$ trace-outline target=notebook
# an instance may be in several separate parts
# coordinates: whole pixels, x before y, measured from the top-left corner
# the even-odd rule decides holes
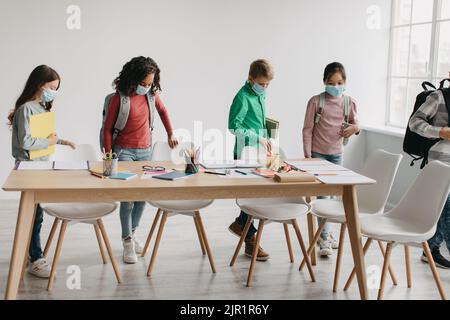
[[[124,172],[120,172],[116,175],[108,177],[111,179],[125,180],[129,180],[136,177],[137,175],[138,174]]]
[[[206,169],[227,169],[246,168],[259,168],[263,166],[263,165],[256,161],[251,161],[239,160],[233,161],[204,161],[200,163],[201,166]]]
[[[279,126],[279,122],[275,120],[270,118],[266,118],[266,128],[268,132],[269,138],[274,139],[276,139],[278,136]]]
[[[174,171],[166,174],[165,174],[153,176],[153,178],[157,179],[173,181],[173,180],[177,180],[189,177],[195,174],[191,173],[188,173],[176,171]]]

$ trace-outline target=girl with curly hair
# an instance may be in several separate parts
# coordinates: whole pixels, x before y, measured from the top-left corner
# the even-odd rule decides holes
[[[161,90],[160,81],[160,69],[153,59],[140,56],[132,59],[124,65],[118,77],[113,82],[116,92],[110,103],[104,126],[103,143],[106,151],[113,151],[119,155],[119,161],[150,161],[152,150],[152,143],[150,125],[150,118],[148,101],[146,96],[149,94],[153,96],[156,109],[161,119],[167,133],[169,146],[174,149],[178,144],[177,139],[173,137],[173,130],[167,110],[158,94]],[[122,237],[124,250],[122,259],[126,263],[137,263],[137,254],[142,252],[143,246],[136,238],[135,234],[145,207],[145,202],[122,202],[120,206],[120,217],[122,229]],[[113,133],[120,107],[120,95],[128,96],[130,100],[130,111],[126,125],[118,134],[113,142]]]

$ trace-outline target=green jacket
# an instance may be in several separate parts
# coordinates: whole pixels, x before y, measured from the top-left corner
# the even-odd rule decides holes
[[[256,95],[248,81],[245,84],[236,95],[230,108],[228,124],[228,128],[236,137],[234,151],[234,155],[235,159],[239,156],[244,146],[257,146],[260,136],[267,137],[267,133],[265,119],[265,94],[261,95]]]

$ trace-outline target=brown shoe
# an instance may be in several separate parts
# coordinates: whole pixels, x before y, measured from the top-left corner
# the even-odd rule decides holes
[[[228,230],[234,235],[240,238],[241,237],[243,232],[243,228],[241,227],[237,221],[235,221],[229,226]]]
[[[245,242],[245,255],[251,258],[253,255],[254,247],[255,249],[256,240],[255,236],[252,236],[249,240]],[[266,252],[259,246],[256,260],[259,261],[267,261],[270,257],[270,255]]]

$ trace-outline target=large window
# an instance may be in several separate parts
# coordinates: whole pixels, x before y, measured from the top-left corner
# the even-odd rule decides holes
[[[435,83],[444,78],[448,77],[450,70],[450,0],[392,0],[392,13],[389,67],[387,125],[399,127],[405,127],[413,108],[416,96],[421,90],[421,82],[428,81]]]

